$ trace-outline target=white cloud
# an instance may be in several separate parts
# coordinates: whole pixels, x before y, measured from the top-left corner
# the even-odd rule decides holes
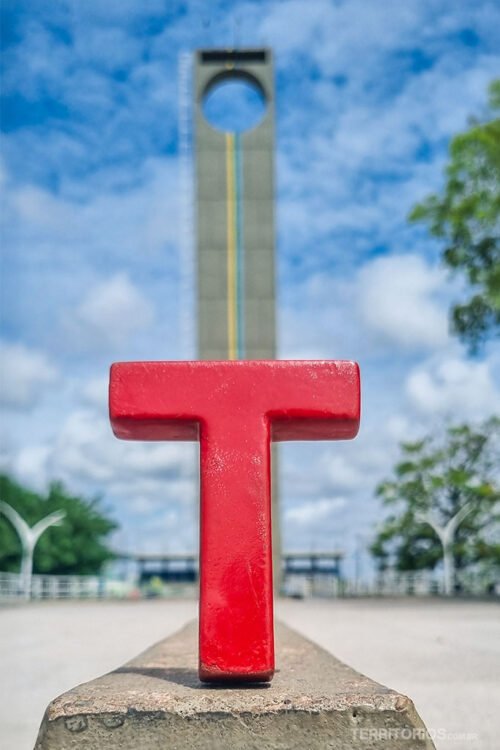
[[[20,344],[14,344],[3,342],[0,345],[0,403],[5,406],[20,409],[28,409],[34,406],[48,387],[54,384],[58,377],[57,369],[45,354]]]
[[[165,12],[165,5],[164,0],[148,0],[147,4],[133,0],[108,0],[105,4],[99,0],[87,0],[79,9],[77,18],[91,19],[93,21],[103,25],[128,24],[132,25],[137,23],[141,18],[155,16],[161,17]]]
[[[280,356],[308,358],[323,357],[351,358],[365,361],[380,354],[409,355],[438,349],[451,343],[448,333],[448,307],[453,287],[443,270],[415,254],[382,256],[367,262],[357,271],[343,273],[327,270],[320,274],[308,275],[287,289],[286,298],[281,300],[280,319]]]
[[[138,264],[154,256],[176,241],[178,233],[178,196],[175,188],[178,182],[177,162],[173,158],[157,157],[144,159],[133,173],[116,165],[110,167],[84,181],[67,180],[61,193],[56,194],[45,188],[29,183],[14,184],[6,196],[3,218],[6,232],[14,225],[20,233],[17,237],[26,245],[24,253],[34,252],[38,256],[41,246],[48,259],[60,264],[68,260],[81,262],[89,252],[100,256],[105,253],[107,260],[130,264],[134,261]],[[33,133],[29,146],[36,158],[42,162],[46,151],[64,163],[73,160],[80,161],[85,155],[85,144],[58,132],[50,132],[40,143]],[[9,138],[4,136],[5,151],[10,144]],[[5,167],[5,178],[14,177]],[[77,251],[68,255],[68,244]],[[60,169],[62,165],[58,163],[53,166]],[[167,202],[164,195],[171,195]]]
[[[297,524],[307,526],[322,524],[338,511],[342,509],[346,504],[346,499],[338,497],[336,498],[321,498],[318,500],[308,502],[298,506],[288,508],[285,513],[285,519]]]
[[[50,458],[52,473],[66,477],[77,476],[82,480],[96,483],[105,482],[112,486],[119,485],[122,493],[131,494],[136,491],[135,483],[141,481],[143,488],[150,479],[157,490],[159,483],[192,476],[191,451],[182,443],[120,441],[113,436],[108,420],[104,415],[99,417],[92,411],[81,409],[71,413],[61,427],[53,446]]]
[[[500,56],[475,50],[473,62],[453,38],[465,28],[480,29],[480,36],[488,36],[486,17],[500,21],[499,13],[483,5],[458,12],[437,11],[421,0],[389,8],[355,1],[334,6],[320,2],[310,2],[302,20],[300,2],[274,4],[269,15],[274,35],[284,23],[292,28],[291,37],[277,43],[285,45],[283,68],[296,78],[292,93],[286,88],[287,106],[282,107],[278,142],[279,232],[284,254],[296,259],[300,255],[301,269],[308,270],[308,266],[360,262],[378,245],[400,252],[411,248],[416,233],[406,225],[406,217],[414,203],[441,186],[447,138],[467,125],[467,118],[484,107],[487,83],[497,74]],[[428,68],[413,71],[408,67],[412,54],[429,60]],[[331,25],[335,30],[336,44],[320,43]],[[343,87],[335,86],[328,74],[344,74],[346,81]],[[314,61],[314,79],[307,75]],[[422,251],[433,250],[429,243]]]
[[[132,36],[119,26],[106,27],[92,26],[86,34],[78,34],[75,39],[75,52],[81,61],[89,62],[92,66],[110,72],[129,67],[131,62],[140,58],[141,43],[139,38]]]
[[[325,0],[315,0],[304,3],[300,0],[289,0],[284,3],[271,3],[269,10],[263,17],[260,27],[260,33],[264,38],[271,39],[273,44],[281,54],[292,54],[298,49],[303,48],[320,34],[324,34],[328,26],[332,24],[334,11],[331,4]],[[287,33],[282,33],[285,28]]]
[[[37,232],[43,231],[54,232],[71,230],[74,226],[75,212],[69,204],[59,200],[47,191],[33,185],[28,185],[15,190],[10,195],[11,203],[15,216],[29,227],[31,224]]]
[[[377,258],[377,259],[365,265],[360,272],[357,293],[357,304],[362,321],[367,328],[387,341],[404,349],[435,349],[444,345],[448,340],[446,307],[440,301],[439,296],[445,285],[445,276],[443,271],[434,266],[429,265],[422,257],[416,255],[394,256]]]
[[[368,430],[368,434],[364,436],[354,444],[332,444],[324,453],[318,463],[317,470],[323,481],[323,487],[331,491],[340,491],[347,496],[352,496],[364,489],[368,494],[377,480],[377,476],[385,464],[390,453],[387,439],[384,436],[384,445],[381,444],[381,437],[388,431],[385,425],[380,427],[375,435]]]
[[[106,413],[108,408],[108,393],[109,377],[92,378],[81,387],[81,401],[87,406],[93,407],[102,413]]]
[[[47,445],[25,445],[15,457],[15,460],[11,462],[10,467],[15,475],[20,478],[30,487],[42,492],[46,489],[51,478],[47,470],[51,451],[51,446]]]
[[[179,256],[175,242],[178,233],[177,206],[178,194],[172,189],[177,177],[174,159],[156,159],[141,163],[131,185],[116,191],[103,176],[87,200],[80,195],[54,194],[47,189],[16,183],[15,176],[10,172],[11,188],[7,194],[3,215],[4,267],[9,283],[4,285],[3,316],[7,328],[16,332],[22,327],[22,335],[40,342],[40,348],[72,357],[81,353],[98,355],[110,349],[114,356],[153,358],[160,348],[168,358],[173,356],[171,348],[178,343],[176,282],[179,272]],[[112,183],[121,179],[118,170],[103,170]],[[161,307],[162,318],[153,320],[152,311]],[[147,327],[149,336],[136,336]],[[109,307],[117,301],[116,314]],[[174,196],[166,201],[165,195]]]
[[[125,517],[140,549],[148,549],[150,534],[146,534],[147,524],[154,525],[154,519],[167,512],[174,515],[179,525],[185,524],[186,528],[176,536],[175,546],[192,538],[198,502],[198,494],[195,445],[179,443],[120,441],[113,436],[108,420],[93,409],[79,409],[72,412],[57,426],[55,434],[42,442],[24,438],[21,445],[7,445],[1,467],[25,484],[43,492],[52,479],[61,480],[70,490],[88,497],[96,494],[105,496],[106,505],[113,504],[118,518]],[[156,546],[161,547],[161,532],[157,528]]]
[[[481,362],[466,361],[456,358],[445,358],[440,361],[431,361],[414,369],[407,378],[406,391],[412,405],[419,413],[424,415],[452,417],[454,421],[485,418],[493,413],[500,413],[500,392],[495,384],[489,363],[485,361]]]
[[[347,460],[345,456],[337,455],[325,455],[323,459],[324,469],[326,478],[330,479],[334,486],[345,490],[356,488],[362,483],[362,470]]]
[[[0,157],[0,188],[4,189],[6,187],[8,180],[8,171],[5,165],[4,159]]]
[[[130,337],[152,324],[153,318],[152,306],[125,274],[118,274],[107,280],[99,283],[91,289],[75,311],[73,319],[69,322],[70,330],[74,328],[77,334],[91,345],[111,347],[119,346],[126,342]]]

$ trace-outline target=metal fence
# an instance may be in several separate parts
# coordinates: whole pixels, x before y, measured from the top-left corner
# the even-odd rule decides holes
[[[367,582],[343,581],[342,594],[349,596],[425,596],[444,595],[444,583],[442,577],[432,571],[402,572],[389,570],[378,575],[374,580]],[[500,595],[500,577],[492,571],[487,575],[482,572],[466,572],[456,574],[456,580],[455,595],[469,595],[473,596]]]
[[[96,599],[127,598],[133,595],[137,596],[168,595],[172,596],[195,595],[193,587],[165,586],[163,592],[153,592],[146,588],[139,594],[136,584],[132,581],[119,580],[96,576],[73,576],[33,575],[30,593],[23,590],[23,579],[20,574],[0,572],[0,602],[4,602],[28,599],[36,600],[53,599]],[[359,581],[322,576],[317,578],[291,576],[286,579],[283,591],[284,596],[300,598],[315,596],[330,598],[360,596],[436,596],[443,595],[443,585],[441,577],[430,571],[410,572],[399,572],[390,570],[378,575],[373,581]],[[500,582],[490,575],[468,573],[457,575],[457,594],[477,596],[493,595],[500,596]]]
[[[370,596],[375,597],[412,597],[445,596],[443,577],[434,571],[402,572],[388,570],[377,575],[370,580],[360,580],[331,577],[298,576],[286,575],[282,593],[286,596],[294,598],[323,597],[329,598]],[[500,596],[500,573],[492,569],[488,574],[480,572],[457,573],[455,596]]]
[[[443,585],[441,579],[429,572],[402,572],[388,571],[369,581],[344,581],[343,590],[344,595],[351,596],[426,596],[443,594]]]
[[[110,580],[100,576],[77,576],[33,575],[31,583],[31,592],[24,591],[22,575],[13,573],[0,573],[0,601],[13,601],[25,599],[41,600],[46,599],[85,599],[108,598],[121,598],[128,595],[132,589],[131,584],[123,581]]]

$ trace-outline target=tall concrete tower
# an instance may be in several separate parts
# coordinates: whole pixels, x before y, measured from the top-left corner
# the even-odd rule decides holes
[[[198,355],[200,359],[275,359],[276,353],[275,296],[274,166],[274,82],[272,56],[269,49],[212,49],[195,52],[195,115],[198,315]],[[212,126],[204,116],[204,102],[219,85],[235,80],[247,83],[259,92],[265,103],[265,111],[260,121],[252,128],[238,132],[225,132]],[[273,450],[273,535],[275,580],[278,585],[281,575],[281,557],[276,450]]]
[[[195,77],[195,114],[196,142],[198,291],[198,354],[201,359],[268,359],[276,356],[275,329],[274,208],[274,93],[272,60],[270,50],[209,50],[196,52]],[[264,97],[266,108],[263,118],[254,128],[239,133],[223,132],[210,126],[203,113],[203,102],[215,87],[226,81],[237,79],[251,83]]]

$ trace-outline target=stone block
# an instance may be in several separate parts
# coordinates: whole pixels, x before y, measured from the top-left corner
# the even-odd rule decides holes
[[[294,631],[278,623],[276,628],[278,670],[272,683],[264,685],[208,686],[199,682],[197,675],[197,623],[191,623],[177,634],[164,640],[115,671],[77,687],[57,698],[49,705],[41,726],[35,750],[202,750],[415,750],[432,750],[434,746],[411,700],[407,697],[379,684],[356,672]]]

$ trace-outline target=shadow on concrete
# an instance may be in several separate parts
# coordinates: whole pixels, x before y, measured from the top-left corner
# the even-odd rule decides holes
[[[196,690],[214,690],[214,691],[239,689],[244,690],[251,690],[267,688],[271,687],[271,682],[243,682],[235,680],[223,683],[202,683],[199,679],[197,669],[176,667],[168,668],[124,666],[115,670],[112,674],[137,674],[181,685],[188,688]]]

